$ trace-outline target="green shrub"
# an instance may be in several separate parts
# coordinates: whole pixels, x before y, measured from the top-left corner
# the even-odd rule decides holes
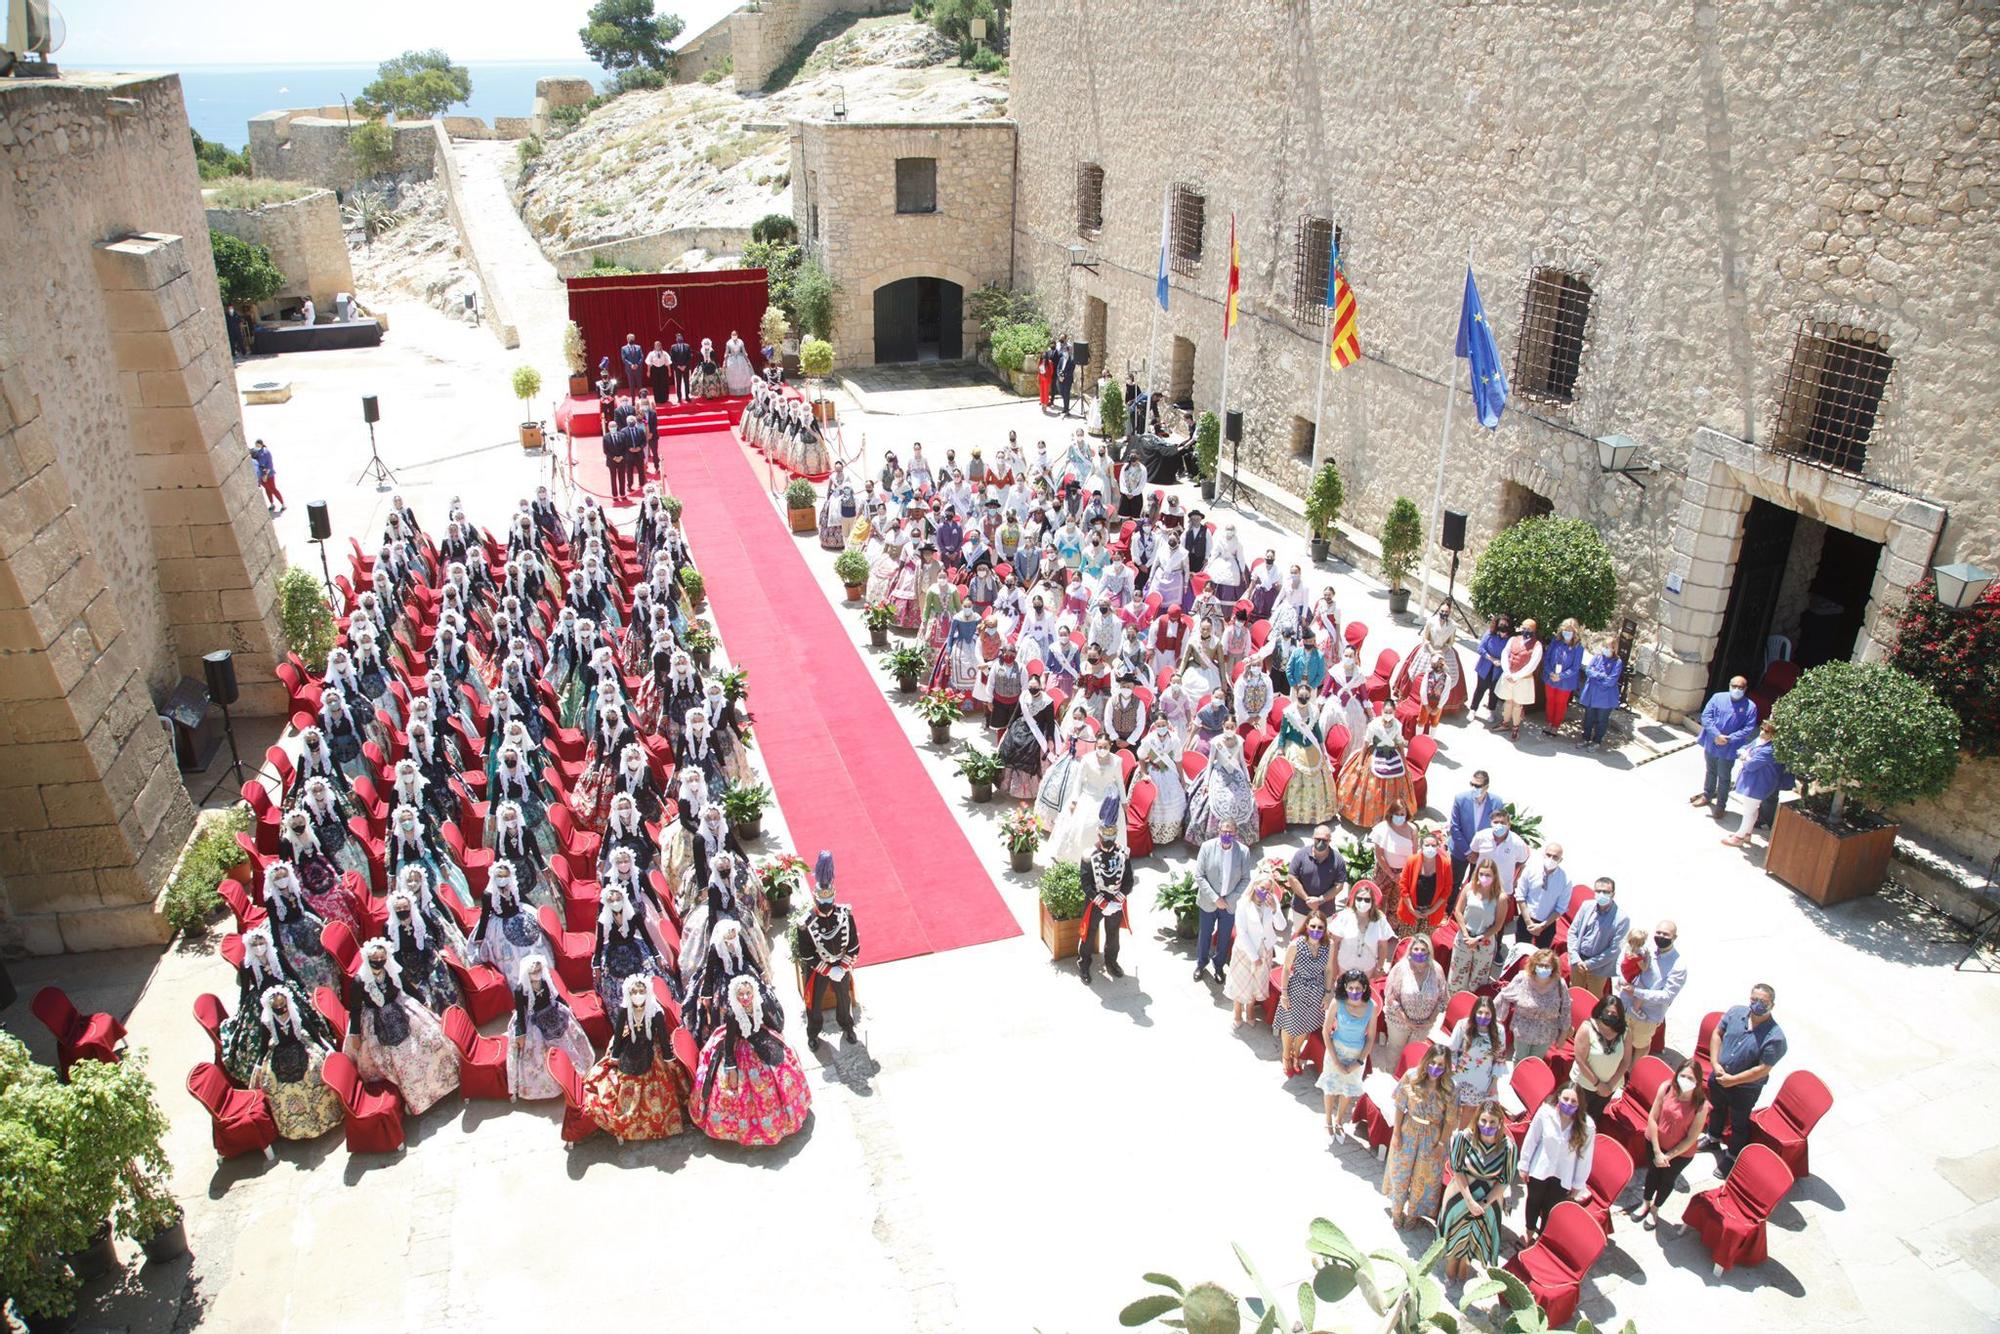
[[[817,498],[811,482],[801,478],[795,478],[786,486],[785,497],[788,509],[813,509],[816,505]]]
[[[318,577],[299,567],[290,567],[280,575],[277,587],[281,625],[288,645],[314,673],[323,670],[327,655],[333,645],[336,627],[323,585]]]
[[[1423,543],[1422,518],[1413,501],[1399,495],[1391,506],[1379,536],[1384,575],[1392,588],[1400,589],[1416,568]]]
[[[380,120],[371,120],[351,130],[347,148],[358,176],[364,179],[382,174],[390,169],[395,157],[394,136],[388,125]]]
[[[1023,324],[1046,323],[1039,297],[1031,290],[1019,292],[990,284],[976,289],[967,300],[967,306],[983,338],[990,341],[995,330],[1003,324]]]
[[[303,182],[241,177],[234,177],[204,188],[204,199],[207,207],[244,210],[260,208],[267,205],[294,201],[314,192],[318,187]]]
[[[801,373],[812,379],[823,379],[831,374],[834,362],[832,343],[814,335],[805,339],[801,344],[799,356]]]
[[[469,100],[473,88],[467,68],[453,64],[443,49],[410,50],[379,65],[377,78],[369,83],[354,100],[355,109],[372,116],[391,114],[407,119],[435,119],[451,106]]]
[[[699,572],[692,566],[684,566],[678,576],[681,587],[691,603],[701,602],[705,592],[705,581]]]
[[[1100,400],[1100,429],[1105,438],[1120,439],[1126,435],[1125,407],[1121,389],[1115,380],[1106,384],[1105,390]]]
[[[1316,537],[1326,538],[1335,525],[1344,502],[1344,483],[1336,466],[1328,460],[1315,471],[1306,500],[1304,517]]]
[[[544,141],[538,135],[531,135],[517,144],[517,158],[519,165],[524,171],[542,155],[545,149]]]
[[[247,177],[251,175],[251,168],[246,153],[232,151],[225,144],[204,140],[198,131],[189,130],[200,176],[204,181],[234,177]]]
[[[240,802],[223,810],[203,812],[181,862],[163,897],[162,913],[175,930],[190,931],[206,922],[223,904],[217,888],[222,877],[248,857],[233,837],[239,832],[248,833],[254,820],[247,804]]]
[[[1851,803],[1873,813],[1938,793],[1950,784],[1959,760],[1959,719],[1931,685],[1885,664],[1837,661],[1806,670],[1774,708],[1776,759],[1815,789],[1831,795],[1829,820],[1837,826]]]
[[[1043,905],[1047,908],[1052,919],[1059,921],[1072,921],[1082,917],[1086,898],[1081,887],[1079,866],[1076,862],[1065,860],[1049,867],[1043,873],[1038,882],[1038,895]]]
[[[607,95],[615,96],[634,91],[656,90],[666,87],[668,77],[660,71],[644,67],[622,70],[604,85]]]
[[[750,234],[752,241],[766,244],[779,243],[788,245],[795,243],[798,231],[796,220],[789,214],[775,212],[759,218],[751,225]]]
[[[803,331],[819,339],[830,339],[835,327],[834,302],[841,289],[817,258],[807,256],[801,260],[790,284],[791,312],[794,323]]]
[[[586,105],[572,104],[552,108],[547,115],[552,127],[566,130],[574,127],[581,123],[588,113],[588,109]]]
[[[1007,72],[1007,63],[1004,57],[990,47],[982,46],[974,52],[969,63],[974,70],[981,73],[996,74],[1003,74]]]
[[[995,365],[1008,374],[1022,370],[1027,357],[1038,356],[1048,348],[1052,336],[1048,324],[1038,321],[1030,323],[1008,323],[997,326],[991,336],[991,348]]]
[[[223,305],[252,313],[256,305],[276,295],[287,282],[284,273],[272,262],[267,248],[243,241],[232,235],[211,229],[212,255]]]
[[[868,561],[861,551],[851,547],[839,553],[834,562],[834,571],[843,584],[849,586],[859,586],[865,584],[869,575]]]
[[[1220,421],[1213,411],[1204,411],[1198,419],[1194,435],[1194,448],[1204,478],[1211,479],[1216,478],[1219,455]]]
[[[604,255],[600,254],[594,256],[584,276],[616,276],[637,274],[638,270],[620,264]]]
[[[1471,586],[1473,605],[1482,616],[1509,614],[1517,625],[1532,617],[1544,633],[1551,633],[1564,618],[1573,617],[1590,629],[1603,629],[1610,621],[1617,603],[1617,574],[1609,549],[1593,525],[1578,519],[1544,516],[1520,522],[1496,535],[1479,556]]]

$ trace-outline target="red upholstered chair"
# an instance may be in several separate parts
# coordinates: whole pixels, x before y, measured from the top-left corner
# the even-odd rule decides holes
[[[684,1027],[676,1027],[672,1030],[671,1043],[676,1062],[683,1068],[691,1088],[696,1088],[695,1083],[699,1059],[699,1052],[689,1031]],[[689,1097],[690,1105],[698,1094],[690,1093]]]
[[[569,1006],[588,1039],[599,1049],[608,1048],[612,1035],[611,1026],[601,998],[593,988],[574,990],[567,985],[559,969],[550,975],[554,988]]]
[[[327,1025],[331,1033],[336,1047],[344,1045],[348,1030],[348,1013],[338,994],[331,987],[321,986],[315,990],[312,1000],[315,1010]]]
[[[469,938],[477,928],[479,913],[477,908],[460,899],[454,887],[446,883],[440,883],[434,887],[434,900],[450,912],[459,924],[462,934]]]
[[[451,946],[442,949],[445,960],[457,983],[475,1022],[482,1025],[512,1011],[513,1002],[511,984],[497,969],[487,964],[466,965]]]
[[[471,1018],[460,1006],[452,1005],[444,1012],[442,1023],[444,1032],[460,1054],[460,1092],[463,1097],[511,1100],[507,1069],[507,1038],[481,1036]]]
[[[1280,754],[1272,759],[1266,771],[1265,780],[1254,795],[1258,814],[1260,838],[1269,838],[1283,833],[1286,826],[1285,791],[1292,777],[1293,765]]]
[[[1599,999],[1583,988],[1571,986],[1570,990],[1571,1008],[1569,1023],[1561,1040],[1551,1046],[1547,1059],[1558,1080],[1567,1080],[1574,1061],[1574,1038],[1576,1030],[1589,1019]]]
[[[1150,810],[1157,798],[1157,787],[1151,780],[1142,778],[1131,786],[1126,804],[1126,823],[1128,850],[1131,857],[1143,857],[1155,851],[1149,822]]]
[[[219,1068],[223,1059],[220,1041],[220,1029],[229,1017],[223,1002],[213,994],[203,993],[195,998],[193,1005],[194,1016],[202,1028],[210,1036],[216,1064]],[[236,1081],[230,1077],[229,1083],[236,1086]]]
[[[1128,790],[1131,782],[1133,773],[1137,766],[1136,756],[1132,751],[1122,749],[1116,752],[1121,768],[1121,785]]]
[[[1337,773],[1344,755],[1351,740],[1351,734],[1344,724],[1334,723],[1329,727],[1324,745],[1332,765]]]
[[[1660,1092],[1674,1078],[1674,1068],[1660,1058],[1648,1055],[1639,1059],[1629,1072],[1624,1090],[1608,1107],[1598,1122],[1600,1137],[1613,1139],[1625,1147],[1635,1159],[1645,1160],[1650,1151],[1646,1133],[1650,1111]]]
[[[1260,727],[1252,727],[1244,733],[1244,754],[1246,767],[1254,774],[1264,750],[1272,743],[1273,733]]]
[[[349,1153],[397,1153],[404,1148],[404,1135],[399,1104],[395,1093],[364,1088],[357,1067],[346,1053],[336,1052],[326,1057],[323,1067],[324,1080],[341,1102],[346,1113],[345,1137]]]
[[[1354,648],[1358,652],[1367,639],[1368,629],[1364,622],[1356,620],[1348,623],[1343,632],[1343,639],[1347,646]]]
[[[225,1159],[259,1151],[268,1159],[276,1158],[272,1147],[279,1135],[266,1094],[261,1091],[234,1088],[219,1063],[202,1062],[192,1068],[187,1079],[188,1092],[211,1114],[212,1141],[218,1156]]]
[[[1205,755],[1193,750],[1189,750],[1184,753],[1182,765],[1185,780],[1191,784],[1199,778],[1205,769],[1207,762]]]
[[[563,849],[576,865],[593,866],[597,864],[602,838],[597,834],[582,830],[577,824],[571,811],[565,804],[555,804],[548,807],[549,823]]]
[[[1393,1137],[1393,1128],[1382,1111],[1376,1107],[1370,1096],[1364,1093],[1355,1106],[1354,1121],[1364,1130],[1369,1146],[1380,1154],[1384,1154]],[[1394,1077],[1399,1080],[1422,1059],[1428,1048],[1428,1040],[1408,1043],[1398,1055],[1394,1069]]]
[[[1536,1057],[1530,1057],[1516,1063],[1510,1078],[1510,1085],[1525,1110],[1510,1121],[1507,1129],[1517,1145],[1521,1143],[1533,1116],[1556,1086],[1557,1080],[1546,1062]]]
[[[1435,737],[1430,735],[1418,735],[1409,740],[1406,755],[1406,764],[1417,806],[1420,810],[1427,805],[1428,789],[1427,773],[1439,746]],[[1332,744],[1329,738],[1329,751],[1332,752]]]
[[[1769,719],[1776,702],[1791,690],[1799,678],[1801,670],[1796,662],[1780,659],[1768,664],[1759,681],[1749,692],[1749,697],[1756,707],[1759,719]]]
[[[359,943],[346,923],[332,920],[324,925],[321,935],[321,943],[335,963],[341,974],[351,976],[356,972],[359,961]]]
[[[238,933],[246,932],[265,922],[268,918],[267,910],[261,906],[252,902],[248,892],[241,882],[226,875],[218,882],[218,893],[234,916]]]
[[[1796,1179],[1810,1175],[1808,1157],[1808,1139],[1811,1131],[1833,1105],[1833,1097],[1823,1082],[1809,1071],[1798,1070],[1788,1076],[1771,1105],[1753,1112],[1751,1119],[1753,1142],[1770,1147]]]
[[[554,965],[569,986],[579,992],[590,991],[592,987],[592,961],[596,941],[592,933],[566,930],[552,905],[543,904],[537,910],[537,918],[550,951]]]
[[[272,858],[259,849],[255,840],[249,833],[239,832],[234,835],[235,841],[245,853],[251,867],[251,880],[253,884],[261,885],[264,873]]]
[[[1694,1050],[1689,1055],[1697,1064],[1704,1083],[1710,1078],[1713,1072],[1710,1057],[1711,1040],[1723,1016],[1723,1011],[1712,1011],[1705,1014],[1698,1027],[1697,1039]]]
[[[601,1127],[583,1108],[584,1092],[581,1079],[568,1053],[560,1048],[551,1048],[546,1055],[548,1071],[560,1090],[564,1105],[561,1138],[565,1144],[572,1144],[588,1138],[600,1131]]]
[[[1682,1221],[1700,1235],[1712,1254],[1716,1276],[1737,1265],[1762,1263],[1766,1258],[1766,1219],[1792,1186],[1795,1178],[1776,1153],[1764,1144],[1752,1143],[1743,1150],[1726,1180],[1721,1185],[1695,1195],[1686,1208]]]
[[[57,1042],[59,1078],[67,1083],[69,1070],[79,1060],[89,1059],[111,1064],[118,1063],[127,1030],[108,1012],[83,1016],[60,988],[49,986],[39,991],[31,1002],[31,1011],[55,1037]]]
[[[1282,696],[1273,700],[1265,716],[1265,726],[1275,737],[1279,729],[1285,710],[1291,702],[1288,697]]]
[[[253,834],[259,850],[269,857],[279,852],[281,813],[260,781],[253,779],[243,783],[241,792],[253,815]]]
[[[1470,991],[1459,991],[1451,995],[1448,999],[1443,1022],[1444,1029],[1448,1033],[1455,1029],[1458,1024],[1470,1015],[1477,1000],[1477,993]]]
[[[1567,1199],[1557,1202],[1538,1241],[1509,1259],[1504,1269],[1525,1281],[1551,1327],[1569,1325],[1579,1302],[1581,1282],[1606,1246],[1606,1235],[1583,1207]]]
[[[1592,1161],[1586,1184],[1591,1198],[1582,1206],[1609,1239],[1612,1232],[1611,1211],[1618,1197],[1630,1182],[1635,1169],[1634,1156],[1617,1140],[1600,1133],[1593,1141]]]
[[[494,860],[493,850],[481,847],[469,847],[467,839],[455,823],[447,821],[440,826],[440,834],[452,859],[465,873],[468,887],[474,895],[484,895],[488,875]]]
[[[1379,703],[1388,698],[1390,684],[1401,656],[1395,649],[1384,648],[1378,655],[1375,667],[1363,687],[1364,698]]]

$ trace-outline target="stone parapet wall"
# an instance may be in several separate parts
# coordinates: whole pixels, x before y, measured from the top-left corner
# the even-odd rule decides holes
[[[332,192],[321,189],[299,199],[250,209],[206,208],[207,226],[269,249],[273,263],[286,275],[286,285],[269,305],[273,307],[309,295],[321,311],[332,312],[335,294],[355,290],[351,259],[344,237],[338,205]]]
[[[732,62],[735,10],[722,16],[701,32],[682,41],[675,49],[673,78],[676,83],[696,82],[711,69],[720,69]]]
[[[350,135],[367,120],[357,115],[343,117],[339,108],[266,112],[249,122],[250,137],[247,149],[255,176],[300,181],[345,193],[361,180],[349,146]],[[392,122],[393,157],[385,174],[408,180],[425,180],[433,176],[436,138],[431,121]]]
[[[505,348],[518,348],[520,341],[518,330],[510,314],[496,295],[466,230],[460,203],[461,186],[449,141],[441,124],[430,124],[429,129],[434,137],[434,161],[437,167],[436,179],[440,185],[448,216],[459,236],[461,251],[478,285],[484,324],[492,330]]]
[[[909,7],[891,0],[764,0],[759,4],[738,9],[730,17],[730,49],[733,56],[736,87],[749,92],[762,89],[779,66],[783,65],[801,41],[820,23],[837,14],[848,13],[867,15],[904,11]]]
[[[554,257],[554,263],[559,276],[566,278],[585,275],[594,260],[600,257],[617,264],[644,272],[658,272],[678,260],[690,249],[700,249],[712,255],[739,255],[751,239],[748,227],[687,226],[565,251]]]

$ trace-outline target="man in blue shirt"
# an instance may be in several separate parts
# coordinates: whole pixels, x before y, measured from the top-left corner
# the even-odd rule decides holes
[[[1454,886],[1462,885],[1470,866],[1469,857],[1472,840],[1480,832],[1488,827],[1504,803],[1489,791],[1490,778],[1485,770],[1477,770],[1472,774],[1470,787],[1455,797],[1452,804],[1449,826],[1450,846]]]
[[[1719,1149],[1718,1167],[1725,1176],[1750,1138],[1752,1113],[1773,1069],[1787,1053],[1787,1039],[1771,1014],[1775,1003],[1775,988],[1761,983],[1752,987],[1748,1006],[1733,1007],[1725,1013],[1710,1039],[1710,1110],[1700,1148]]]
[[[1704,789],[1689,798],[1690,806],[1709,804],[1713,818],[1722,820],[1731,789],[1732,771],[1738,752],[1757,733],[1758,715],[1756,705],[1747,698],[1747,680],[1739,675],[1730,679],[1728,691],[1713,695],[1702,711],[1700,742],[1706,769]]]

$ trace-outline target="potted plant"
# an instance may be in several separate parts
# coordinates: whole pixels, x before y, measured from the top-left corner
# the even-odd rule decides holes
[[[786,486],[785,497],[790,528],[795,534],[810,533],[817,529],[816,494],[811,483],[803,478],[795,478]]]
[[[1194,436],[1194,447],[1202,475],[1202,494],[1205,501],[1213,502],[1216,492],[1216,480],[1219,460],[1220,423],[1216,413],[1209,411],[1201,414],[1197,421]]]
[[[1000,822],[1000,834],[1010,854],[1010,867],[1015,872],[1026,872],[1032,869],[1034,852],[1043,839],[1042,831],[1031,804],[1014,808]]]
[[[1328,553],[1330,532],[1334,527],[1344,501],[1344,484],[1337,467],[1330,461],[1322,463],[1314,473],[1306,499],[1304,516],[1311,530],[1311,559],[1316,563],[1325,561]]]
[[[698,612],[702,610],[705,603],[705,582],[699,571],[691,565],[682,568],[678,576],[681,587],[688,600],[691,611]]]
[[[868,560],[859,549],[846,548],[837,555],[834,562],[834,570],[843,585],[845,596],[848,601],[859,601],[862,597],[869,574]]]
[[[566,324],[564,335],[564,355],[568,371],[568,386],[571,397],[581,397],[589,394],[591,385],[588,373],[587,354],[582,332],[577,322],[571,321]]]
[[[773,797],[769,787],[760,783],[737,783],[730,786],[724,791],[721,802],[725,819],[739,842],[747,843],[759,837],[761,832],[761,816]]]
[[[1126,412],[1121,387],[1114,381],[1108,381],[1100,400],[1100,418],[1098,426],[1098,434],[1107,439],[1124,439],[1127,434]]]
[[[834,354],[832,344],[823,338],[807,337],[801,345],[799,357],[800,371],[814,386],[814,396],[812,406],[815,419],[823,424],[836,420],[835,404],[821,395],[819,382],[831,374],[834,362]]]
[[[1881,663],[1830,662],[1804,672],[1774,708],[1775,758],[1805,784],[1807,798],[1779,806],[1766,858],[1766,872],[1824,907],[1877,891],[1885,875],[1899,826],[1883,813],[1890,807],[1938,794],[1948,786],[1958,764],[1960,721],[1931,685]]]
[[[669,495],[664,498],[662,503],[663,507],[674,521],[678,523],[683,511],[683,501],[677,496]]]
[[[1065,861],[1048,867],[1037,882],[1040,913],[1040,933],[1054,960],[1059,961],[1074,957],[1077,952],[1079,932],[1078,923],[1084,912],[1085,898],[1081,885],[1079,867],[1075,862]]]
[[[1156,893],[1156,906],[1174,914],[1176,935],[1179,939],[1192,940],[1195,936],[1199,918],[1198,897],[1193,872],[1185,871],[1167,878]]]
[[[1351,883],[1370,878],[1376,861],[1376,853],[1373,844],[1351,836],[1338,850],[1347,869]]]
[[[803,858],[794,853],[784,853],[758,861],[753,868],[764,895],[769,920],[776,922],[788,917],[794,896],[805,884],[810,868]]]
[[[871,645],[877,647],[887,646],[888,631],[895,618],[895,606],[886,600],[878,600],[866,605],[863,610],[863,620],[869,631]]]
[[[200,936],[223,902],[218,891],[219,881],[228,877],[249,888],[251,868],[246,851],[235,841],[236,832],[250,832],[254,820],[247,803],[238,802],[223,810],[204,811],[197,819],[196,828],[169,878],[160,909],[171,927],[192,937]]]
[[[524,419],[530,402],[541,391],[542,381],[539,373],[533,366],[523,365],[515,368],[511,374],[511,384],[514,395],[522,402]],[[524,450],[542,449],[544,442],[543,428],[539,420],[523,419],[519,428],[521,444]]]
[[[767,347],[778,348],[783,346],[791,332],[790,324],[783,310],[776,305],[768,305],[759,323],[759,331],[761,342]]]
[[[902,645],[893,650],[883,661],[884,670],[896,679],[899,691],[907,694],[915,691],[918,676],[926,671],[928,666],[928,656],[923,650],[911,645]]]
[[[694,620],[682,637],[683,644],[699,669],[705,672],[709,668],[714,650],[720,645],[716,635],[705,621]]]
[[[321,672],[336,638],[336,622],[327,601],[324,584],[304,568],[288,567],[280,576],[277,587],[280,621],[288,647],[301,658],[313,673]]]
[[[1423,543],[1422,519],[1414,503],[1406,497],[1398,496],[1391,506],[1380,534],[1383,573],[1390,586],[1390,610],[1392,615],[1403,615],[1407,610],[1411,593],[1404,583],[1416,568]]]
[[[958,771],[968,780],[974,802],[991,802],[995,785],[1004,768],[995,752],[970,745],[957,762]]]
[[[1585,628],[1601,629],[1609,624],[1617,605],[1618,577],[1610,551],[1594,526],[1582,520],[1545,516],[1522,521],[1496,534],[1480,554],[1470,586],[1473,605],[1482,615],[1509,614],[1516,625],[1531,617],[1545,634],[1552,634],[1563,618],[1574,616]]]
[[[944,687],[934,687],[923,692],[916,701],[916,712],[929,724],[932,743],[940,746],[948,744],[951,739],[950,727],[961,715],[961,707],[966,697],[963,692]]]
[[[723,686],[726,701],[732,705],[742,702],[747,696],[747,687],[748,673],[747,668],[733,667],[717,675],[717,682]]]

